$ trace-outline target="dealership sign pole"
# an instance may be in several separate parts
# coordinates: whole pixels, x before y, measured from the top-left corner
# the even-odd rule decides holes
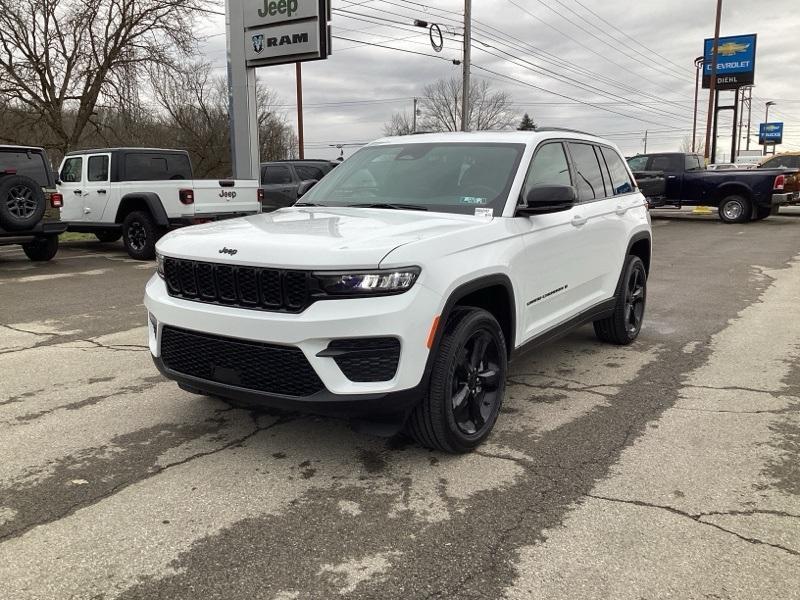
[[[259,67],[324,59],[330,54],[330,0],[226,0],[226,20],[231,147],[234,176],[240,179],[259,179],[259,151],[255,69]]]

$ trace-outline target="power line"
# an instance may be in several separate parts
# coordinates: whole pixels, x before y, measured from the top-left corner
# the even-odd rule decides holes
[[[452,62],[452,60],[445,57],[415,51],[406,49],[393,47],[371,42],[367,42],[341,36],[333,35],[333,38],[351,42],[356,42],[367,45],[413,54],[423,56],[434,58],[448,62]]]

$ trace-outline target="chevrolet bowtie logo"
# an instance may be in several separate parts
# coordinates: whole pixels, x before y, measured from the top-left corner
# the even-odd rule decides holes
[[[727,42],[718,46],[718,54],[721,56],[732,56],[739,53],[747,50],[750,46],[750,44],[737,43],[733,42]]]

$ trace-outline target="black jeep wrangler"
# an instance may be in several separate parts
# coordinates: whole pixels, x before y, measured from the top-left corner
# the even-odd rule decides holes
[[[60,222],[58,213],[64,199],[56,191],[55,178],[48,158],[43,148],[0,145],[0,245],[21,244],[24,252],[32,261],[47,261],[54,257],[58,249],[58,235],[66,230],[67,224]]]

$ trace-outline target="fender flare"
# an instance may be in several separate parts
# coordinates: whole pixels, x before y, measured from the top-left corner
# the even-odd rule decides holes
[[[122,222],[120,210],[127,201],[144,201],[148,208],[157,225],[162,227],[166,227],[170,224],[167,215],[159,196],[155,193],[151,192],[133,192],[123,196],[120,201],[115,220],[116,224]]]

